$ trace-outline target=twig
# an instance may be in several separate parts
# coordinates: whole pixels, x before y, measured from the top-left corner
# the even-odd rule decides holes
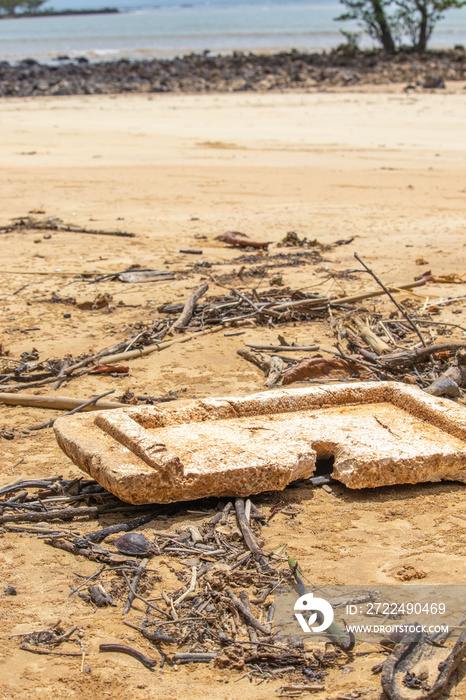
[[[354,256],[358,261],[367,271],[381,287],[388,296],[393,303],[398,309],[402,314],[411,326],[418,336],[423,346],[426,347],[426,343],[423,337],[421,332],[409,315],[403,308],[396,300],[389,290],[373,271],[372,269],[365,264],[355,251]]]
[[[208,524],[214,526],[221,520],[223,525],[226,523],[226,519],[230,510],[233,506],[232,502],[228,502],[225,506],[222,511],[219,512],[211,518],[208,522]]]
[[[4,528],[8,531],[15,532],[21,532],[38,535],[39,539],[44,536],[65,536],[71,534],[75,536],[79,536],[81,534],[77,532],[71,532],[67,530],[63,529],[49,529],[41,528],[25,527],[10,525],[6,524]]]
[[[194,593],[196,588],[197,570],[196,566],[192,566],[192,574],[190,583],[188,589],[181,595],[179,597],[173,604],[174,608],[178,607],[181,603],[184,600],[192,593]]]
[[[60,417],[70,416],[96,403],[98,400],[107,396],[110,394],[114,393],[115,390],[110,390],[94,398],[87,401],[64,414]],[[28,430],[37,430],[45,428],[52,427],[54,423],[57,419],[55,418],[47,422],[34,426],[28,428]]]
[[[248,553],[233,565],[230,567],[230,571],[232,571],[246,563],[251,559],[252,555],[252,553]]]
[[[12,474],[14,474],[15,468],[21,464],[24,460],[24,457],[23,457],[11,467]]]
[[[105,363],[112,363],[144,356],[167,348],[175,344],[188,342],[191,340],[218,332],[225,329],[223,324],[221,325],[217,325],[205,330],[168,341],[156,343],[143,347],[145,348],[120,353],[113,355],[101,355],[99,359],[105,359]]]
[[[438,352],[455,352],[459,350],[466,349],[466,343],[462,342],[444,343],[435,345],[431,345],[421,348],[413,348],[391,353],[377,358],[377,363],[385,369],[391,367],[398,370],[403,367],[414,365],[416,362],[425,360],[430,356]]]
[[[325,633],[332,641],[336,645],[343,650],[348,652],[353,649],[356,641],[353,631],[343,632],[336,622],[331,622]],[[289,556],[288,561],[289,567],[295,579],[300,597],[306,595],[308,591],[304,582],[297,562]]]
[[[245,619],[251,626],[255,627],[258,631],[267,636],[271,635],[270,634],[270,628],[264,625],[254,617],[250,611],[243,604],[229,589],[225,589],[225,593],[231,601],[234,607],[242,614]]]
[[[154,511],[148,514],[132,520],[114,525],[86,534],[85,536],[87,540],[97,543],[103,541],[107,536],[121,532],[126,532],[131,531],[146,524],[154,519],[158,515]]]
[[[98,586],[89,586],[88,591],[90,598],[91,602],[98,607],[104,607],[110,605],[115,608],[117,605],[111,596],[107,592],[101,584],[96,585]]]
[[[222,525],[226,525],[228,520],[228,516],[230,511],[233,507],[233,504],[230,500],[225,506],[222,512],[222,515],[220,520],[220,524]]]
[[[260,350],[280,352],[309,351],[315,351],[319,350],[320,346],[318,345],[291,346],[285,345],[268,345],[246,344],[246,347],[249,347],[254,350]]]
[[[174,653],[173,660],[179,663],[200,662],[205,662],[207,663],[213,660],[217,657],[218,652],[195,652],[191,653],[187,652]]]
[[[67,224],[58,218],[49,217],[43,220],[35,219],[29,216],[24,216],[13,219],[14,223],[4,226],[0,226],[1,231],[9,232],[17,229],[21,230],[24,229],[47,230],[67,232],[100,235],[127,237],[134,238],[136,234],[120,231],[109,231],[90,229],[72,224]]]
[[[62,652],[54,651],[43,648],[35,647],[37,648],[30,647],[24,643],[20,645],[20,649],[30,652],[38,654],[46,655],[67,656],[76,657],[80,657],[83,655],[79,652]]]
[[[380,378],[375,371],[374,364],[379,367],[377,360],[372,363],[368,362],[346,355],[338,342],[335,345],[339,353],[335,353],[332,351],[326,351],[331,354],[338,355],[342,357],[346,361],[358,364],[370,370],[378,380]],[[384,371],[391,373],[388,369],[384,368]],[[385,378],[386,375],[381,375]]]
[[[77,370],[85,367],[99,360],[103,357],[107,357],[114,353],[114,354],[125,348],[127,344],[127,341],[123,341],[90,356],[81,361],[70,366],[65,370],[66,376],[70,375]]]
[[[133,506],[129,505],[119,506],[112,508],[107,505],[105,506],[94,506],[83,508],[66,508],[47,511],[23,513],[16,513],[0,516],[0,523],[15,522],[35,522],[55,520],[72,520],[77,517],[85,516],[90,518],[104,513],[129,512],[136,510],[145,510],[144,506]]]
[[[284,311],[288,309],[292,309],[309,308],[310,310],[321,311],[327,310],[328,306],[337,306],[349,304],[371,298],[381,296],[386,292],[377,290],[371,290],[369,291],[345,297],[338,297],[330,298],[320,297],[282,303],[272,306],[271,309],[277,311]],[[426,284],[426,280],[419,280],[415,282],[396,286],[396,290],[409,290]],[[394,289],[394,285],[390,285],[390,289]]]
[[[243,301],[257,311],[260,310],[260,306],[251,300],[245,295],[240,292],[234,288],[231,288],[231,292],[237,296]]]
[[[82,588],[90,581],[98,577],[103,572],[105,568],[105,564],[103,564],[95,573],[90,576],[76,588],[73,588],[72,592],[66,597],[70,598],[72,596]]]
[[[78,516],[95,516],[99,514],[99,506],[91,506],[88,508],[63,508],[59,510],[51,510],[41,511],[38,513],[12,513],[8,515],[0,515],[0,523],[28,522],[35,523],[52,520],[72,520]]]
[[[156,605],[148,601],[140,596],[134,589],[125,572],[122,569],[122,574],[127,584],[129,589],[135,598],[139,600],[144,603],[147,607],[151,608],[164,615],[167,617],[171,617],[168,613]]]
[[[50,488],[51,484],[61,480],[63,476],[59,476],[42,479],[34,480],[19,480],[0,489],[0,496],[27,488]]]
[[[244,498],[237,498],[235,501],[235,508],[239,526],[243,535],[243,537],[248,548],[251,552],[254,558],[258,563],[262,570],[268,572],[275,573],[275,569],[271,567],[266,557],[260,548],[245,516],[244,503]]]
[[[141,561],[136,571],[133,579],[131,583],[131,587],[123,610],[123,616],[127,614],[130,609],[135,596],[140,579],[150,559],[146,558]]]
[[[56,376],[57,381],[51,386],[52,390],[56,390],[60,387],[62,383],[66,381],[65,371],[66,369],[71,363],[69,359],[64,359],[62,362],[61,367],[58,374]]]
[[[91,561],[103,563],[117,566],[121,569],[121,565],[129,565],[133,570],[136,566],[136,562],[134,560],[126,559],[122,561],[117,555],[80,547],[59,536],[52,536],[49,538],[43,538],[43,541],[48,545],[65,551],[73,554],[83,556]]]
[[[124,645],[118,644],[109,644],[100,644],[99,649],[100,652],[117,652],[126,654],[131,656],[139,661],[147,668],[151,671],[157,665],[157,661],[149,658],[142,653],[130,647]]]
[[[242,603],[247,611],[252,615],[252,611],[251,608],[248,594],[246,590],[242,590],[239,595]],[[258,641],[257,635],[253,627],[248,625],[248,632],[250,641],[254,643]]]
[[[430,320],[426,321],[422,320],[417,320],[418,325],[435,326],[445,326],[450,327],[457,328],[465,332],[466,332],[466,327],[456,324],[449,322],[435,322]],[[394,322],[390,320],[388,321],[385,322]]]
[[[76,625],[71,626],[68,630],[51,641],[52,644],[57,645],[61,644],[63,642],[68,640],[77,629],[78,629]]]
[[[151,631],[145,628],[142,628],[127,621],[123,620],[124,624],[140,632],[144,637],[150,641],[157,643],[162,642],[170,643],[174,643],[177,641],[175,637],[165,635],[160,632],[156,631]],[[158,623],[162,625],[171,623]]]

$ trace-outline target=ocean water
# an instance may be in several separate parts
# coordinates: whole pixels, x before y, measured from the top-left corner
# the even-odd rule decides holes
[[[125,58],[168,58],[207,51],[217,54],[238,51],[269,52],[294,49],[309,51],[329,50],[344,41],[339,29],[352,30],[357,28],[349,22],[338,22],[334,20],[342,11],[342,5],[335,0],[228,0],[192,0],[183,4],[178,0],[138,0],[47,0],[42,9],[95,9],[105,7],[116,7],[121,11],[117,14],[5,19],[0,20],[0,59],[15,62],[28,57],[44,62],[52,62],[62,54],[70,57],[85,56],[92,61]],[[441,48],[466,43],[466,7],[449,11],[434,33],[429,46]],[[365,47],[372,45],[367,37],[362,37],[360,46]]]

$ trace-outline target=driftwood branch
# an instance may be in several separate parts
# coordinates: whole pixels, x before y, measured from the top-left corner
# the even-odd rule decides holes
[[[138,518],[122,523],[117,524],[86,534],[86,539],[92,542],[98,543],[104,540],[107,536],[121,532],[128,532],[133,530],[146,524],[155,518],[158,513],[154,511]]]
[[[125,615],[130,611],[139,583],[141,577],[150,559],[146,558],[141,561],[138,567],[133,578],[126,602],[122,614]]]
[[[270,388],[278,383],[282,375],[284,368],[284,361],[278,355],[272,355],[270,362],[270,368],[264,385]]]
[[[245,514],[245,506],[243,498],[236,498],[235,502],[235,506],[238,523],[247,547],[251,552],[255,560],[259,565],[263,571],[275,573],[275,570],[270,565],[266,557],[259,546],[255,537],[251,529]]]
[[[419,348],[414,348],[391,353],[391,354],[378,357],[374,355],[370,358],[378,362],[381,366],[394,369],[412,366],[419,362],[425,361],[432,355],[438,352],[454,352],[462,348],[466,349],[466,343],[443,343]],[[370,353],[363,353],[366,357]]]
[[[269,636],[270,634],[270,630],[269,626],[264,625],[254,617],[250,610],[228,589],[224,589],[226,594],[235,608],[241,613],[248,624],[255,628],[264,635]]]
[[[209,287],[207,283],[204,283],[197,288],[188,298],[180,315],[177,320],[173,323],[168,332],[175,330],[182,329],[186,327],[191,319],[197,302],[207,291]]]
[[[364,322],[358,317],[351,318],[351,320],[356,327],[358,333],[361,337],[374,351],[377,355],[381,355],[390,351],[390,347],[372,331],[368,324]]]
[[[124,506],[113,508],[106,506],[97,506],[73,508],[66,508],[51,510],[45,510],[37,512],[17,513],[0,515],[0,523],[17,522],[36,522],[57,520],[68,521],[85,516],[89,518],[93,518],[104,513],[129,512],[143,509],[143,506]]]
[[[239,348],[237,351],[237,354],[244,359],[260,368],[263,372],[268,373],[270,369],[270,358],[258,353],[254,353],[248,350]]]

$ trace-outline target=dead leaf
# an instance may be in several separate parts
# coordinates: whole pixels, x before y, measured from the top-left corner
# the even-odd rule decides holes
[[[270,242],[263,242],[251,241],[247,235],[240,232],[230,231],[218,236],[215,239],[221,241],[233,246],[244,247],[244,248],[249,247],[267,249],[268,245],[270,245]]]
[[[88,374],[104,374],[109,373],[107,374],[118,373],[129,373],[129,367],[120,366],[104,365],[98,365],[91,370]]]
[[[356,372],[360,377],[361,371],[356,365],[341,358],[324,358],[320,355],[313,356],[315,357],[302,359],[299,364],[285,371],[283,375],[282,384],[285,385],[305,379],[310,379],[323,376],[331,378],[337,378],[353,376]]]

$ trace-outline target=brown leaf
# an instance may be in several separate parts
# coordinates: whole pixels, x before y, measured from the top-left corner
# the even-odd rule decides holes
[[[120,366],[106,365],[99,365],[94,367],[89,374],[122,373],[129,373],[129,367]]]
[[[240,232],[230,231],[218,236],[215,239],[221,241],[233,246],[243,247],[264,248],[266,249],[271,242],[261,242],[251,241],[247,235]]]
[[[304,379],[314,378],[323,376],[331,378],[337,378],[353,376],[356,370],[359,374],[359,368],[354,364],[340,358],[324,358],[319,355],[313,356],[315,357],[302,359],[299,364],[285,371],[283,375],[282,384],[285,385]]]

